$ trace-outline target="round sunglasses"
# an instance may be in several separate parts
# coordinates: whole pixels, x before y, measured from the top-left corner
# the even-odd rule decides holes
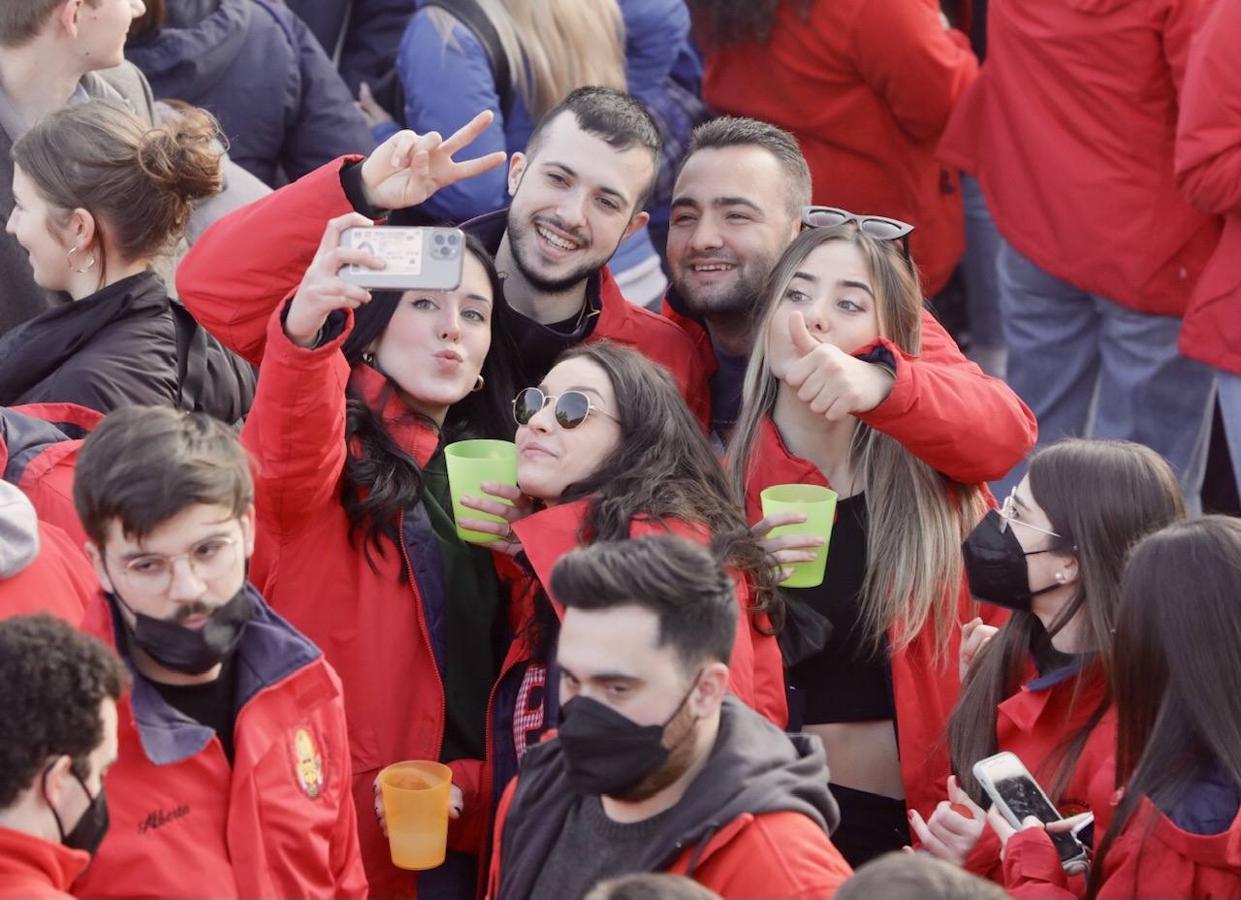
[[[567,391],[558,396],[546,394],[539,388],[529,387],[520,391],[513,400],[513,416],[518,425],[524,426],[550,402],[555,401],[554,416],[561,428],[572,430],[582,424],[592,412],[596,412],[620,424],[618,418],[595,405],[587,394],[576,390]]]

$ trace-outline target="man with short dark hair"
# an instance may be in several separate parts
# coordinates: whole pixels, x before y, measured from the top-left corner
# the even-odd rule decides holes
[[[803,227],[802,210],[810,201],[810,171],[794,137],[778,127],[752,119],[723,117],[698,126],[674,187],[667,252],[671,280],[663,311],[695,338],[699,365],[709,378],[711,432],[720,443],[726,443],[739,414],[744,376],[758,319],[766,301],[762,288],[779,258]],[[817,351],[831,362],[817,373],[823,375],[816,404],[855,415],[874,428],[896,437],[927,463],[958,481],[977,482],[1002,477],[1033,445],[1037,427],[1032,413],[1004,383],[987,375],[962,355],[956,344],[929,312],[923,311],[920,355],[906,354],[883,340],[851,356],[832,346]],[[989,423],[985,431],[971,430],[968,424],[981,418]],[[883,215],[885,210],[854,210],[859,214]]]
[[[247,455],[232,430],[210,417],[154,407],[129,407],[112,413],[85,439],[78,456],[73,496],[88,538],[87,551],[106,593],[115,643],[134,678],[133,695],[121,718],[120,756],[111,776],[113,829],[75,889],[86,895],[363,896],[367,888],[359,851],[341,685],[317,648],[274,613],[245,577],[255,538],[254,488]]]
[[[110,825],[103,778],[117,757],[117,704],[127,681],[123,665],[105,645],[57,618],[44,614],[0,619],[0,680],[5,696],[0,706],[0,897],[69,897],[69,886],[88,863]]]
[[[606,265],[621,241],[644,226],[649,218],[643,208],[658,175],[661,139],[648,113],[630,96],[601,86],[575,89],[539,121],[525,152],[511,155],[507,180],[512,205],[462,224],[496,256],[497,267],[504,277],[504,298],[512,309],[517,347],[529,383],[538,383],[561,352],[578,344],[607,339],[633,348],[670,371],[691,409],[706,424],[706,376],[695,358],[693,341],[677,324],[626,301]],[[273,267],[268,254],[252,239],[256,233],[287,247],[299,245],[309,260],[322,234],[311,244],[304,223],[309,217],[324,222],[353,210],[373,218],[384,217],[399,198],[381,182],[392,175],[388,160],[406,138],[422,146],[428,138],[403,131],[363,161],[348,158],[320,169],[269,199],[225,218],[199,240],[178,270],[177,288],[201,323],[252,362],[260,356],[269,313],[303,278],[305,263]],[[426,224],[421,210],[394,210],[388,224]],[[477,119],[457,133],[472,138],[481,131]],[[453,153],[468,144],[468,140],[453,143]],[[239,312],[239,297],[246,297],[245,310]],[[301,253],[289,253],[288,259],[303,260]]]
[[[498,812],[489,897],[581,899],[597,882],[625,874],[662,871],[686,875],[724,896],[820,897],[830,895],[851,871],[827,836],[838,820],[821,743],[816,738],[785,734],[726,693],[737,618],[733,581],[708,551],[672,535],[598,544],[568,554],[553,569],[550,594],[565,607],[558,648],[562,721],[558,736],[526,752],[520,776],[508,787]]]

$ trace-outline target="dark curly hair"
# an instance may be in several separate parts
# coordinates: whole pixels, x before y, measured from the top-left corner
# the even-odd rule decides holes
[[[341,483],[341,502],[350,521],[353,544],[366,552],[369,564],[376,570],[375,554],[382,558],[385,553],[384,537],[398,544],[397,521],[399,513],[419,501],[424,483],[419,465],[386,432],[379,413],[398,388],[390,379],[374,408],[349,388],[346,407],[346,442],[350,448]],[[440,430],[442,442],[476,438],[512,440],[515,429],[510,406],[519,384],[525,384],[511,322],[512,314],[503,298],[502,285],[490,255],[476,238],[467,234],[465,247],[484,267],[492,290],[491,343],[481,371],[485,386],[451,407]],[[366,349],[384,333],[402,297],[400,291],[374,292],[371,302],[356,311],[353,330],[343,344],[342,351],[351,366],[359,365]]]
[[[100,707],[105,697],[118,700],[128,684],[128,674],[115,654],[100,641],[47,614],[0,619],[0,684],[4,684],[5,700],[0,705],[0,809],[9,808],[53,758],[67,754],[72,760],[72,771],[83,780],[89,775],[88,757],[104,740]]]

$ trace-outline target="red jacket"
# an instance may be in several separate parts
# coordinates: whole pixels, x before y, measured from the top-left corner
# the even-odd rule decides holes
[[[1098,896],[1122,898],[1141,897],[1241,897],[1241,813],[1222,834],[1202,835],[1181,830],[1145,796],[1133,816],[1104,859],[1105,870]],[[1057,853],[1045,831],[1021,830],[1010,839],[1005,852],[1004,870],[1005,888],[1015,897],[1048,898],[1074,898],[1083,894],[1083,883],[1080,878],[1066,879]],[[1095,840],[1100,842],[1110,821],[1110,809],[1096,808]]]
[[[1064,671],[1033,679],[998,706],[996,731],[998,750],[1014,752],[1045,789],[1050,790],[1059,760],[1058,750],[1063,741],[1085,725],[1106,692],[1106,678],[1098,666],[1091,666],[1088,672]],[[1099,771],[1108,766],[1115,750],[1116,736],[1115,709],[1111,707],[1091,731],[1056,807],[1067,818],[1092,808],[1091,787]],[[969,870],[1003,884],[1003,875],[999,842],[992,829],[987,827],[965,863]],[[1104,833],[1096,828],[1097,841]]]
[[[1241,112],[1241,59],[1236,40],[1241,31],[1241,3],[1236,0],[1216,0],[1194,38],[1181,96],[1181,111],[1176,144],[1176,177],[1181,190],[1195,208],[1204,213],[1224,216],[1223,234],[1196,287],[1182,329],[1180,347],[1185,354],[1236,374],[1241,374]]]
[[[241,438],[259,465],[256,491],[259,531],[250,577],[268,594],[271,604],[320,647],[341,676],[348,713],[354,796],[359,810],[359,833],[372,891],[387,895],[412,894],[415,876],[392,865],[388,845],[373,814],[373,781],[381,767],[405,759],[439,759],[446,715],[444,693],[425,615],[424,583],[410,561],[410,548],[385,542],[385,554],[359,552],[350,538],[350,521],[340,501],[340,486],[347,453],[345,434],[346,385],[351,383],[367,399],[375,401],[386,382],[376,370],[361,364],[351,371],[339,349],[353,321],[333,340],[311,351],[295,346],[283,332],[280,310],[272,314],[256,397]],[[453,824],[449,838],[454,848],[477,851],[489,821],[482,761],[476,760],[453,761],[454,783],[463,790],[467,815]],[[395,393],[381,413],[387,433],[423,468],[438,446],[439,434],[410,413]],[[406,534],[404,514],[397,530]]]
[[[736,639],[730,661],[730,690],[752,708],[781,728],[787,724],[788,715],[781,655],[775,636],[764,633],[766,617],[759,621],[749,612],[750,596],[748,587],[735,576],[738,586],[739,621]],[[584,499],[548,508],[514,524],[514,532],[521,541],[536,576],[543,586],[550,585],[551,569],[560,558],[581,545],[579,534],[589,501]],[[656,534],[673,533],[699,544],[709,544],[709,538],[700,527],[678,520],[660,522],[638,519],[631,524],[630,537],[635,538]]]
[[[339,681],[317,648],[273,613],[251,588],[255,612],[237,648],[236,688],[239,707],[234,726],[235,755],[231,767],[214,732],[175,711],[148,680],[134,670],[134,687],[119,709],[119,757],[106,778],[110,828],[91,864],[73,886],[78,896],[183,896],[188,893],[218,897],[367,896],[367,884],[358,847],[355,811],[351,798],[345,710]],[[124,646],[120,630],[103,635]]]
[[[964,248],[963,212],[958,179],[936,160],[936,146],[956,102],[977,73],[977,63],[964,33],[943,28],[936,0],[832,0],[813,3],[804,19],[797,3],[780,3],[768,44],[743,43],[714,51],[707,47],[703,87],[705,100],[720,112],[763,119],[789,130],[797,137],[814,179],[813,202],[897,218],[917,226],[910,243],[928,296],[943,289]]]
[[[890,659],[899,751],[907,807],[928,816],[945,791],[950,768],[945,727],[961,690],[958,671],[959,629],[952,630],[946,651],[937,656],[933,634],[929,625],[902,649],[893,652]],[[785,446],[772,420],[766,420],[754,450],[746,487],[747,514],[753,522],[762,517],[760,494],[766,487],[787,482],[829,486],[821,471],[812,463],[794,456]],[[964,577],[957,587],[960,625],[976,615]],[[964,455],[953,459],[923,459],[938,468],[943,464],[971,465]],[[918,417],[910,414],[894,423],[901,429],[917,430]],[[961,434],[959,453],[968,454],[966,435]],[[889,635],[894,647],[900,640],[897,625]],[[969,405],[966,396],[955,396],[952,401]],[[905,442],[895,428],[887,433]]]
[[[974,483],[999,479],[1024,458],[1037,440],[1037,421],[1028,406],[1001,380],[988,375],[962,354],[955,341],[929,312],[923,311],[921,352],[916,358],[884,340],[858,352],[860,356],[881,346],[891,358],[897,375],[890,395],[872,411],[859,416],[860,420],[884,432],[896,434],[909,449],[957,482]],[[698,368],[710,378],[719,368],[705,327],[676,308],[679,302],[670,294],[665,297],[663,313],[677,322],[694,339]],[[962,422],[986,422],[987,430],[962,435]],[[901,424],[907,416],[918,425],[912,429]]]
[[[38,522],[37,529],[39,548],[37,558],[15,575],[0,579],[0,617],[48,612],[65,620],[76,627],[89,627],[98,621],[101,615],[99,604],[99,585],[94,570],[80,546],[75,546],[62,529],[44,522]]]
[[[90,855],[83,851],[71,849],[59,843],[53,843],[22,831],[0,827],[0,897],[27,898],[70,898],[69,886],[90,861]]]
[[[1043,270],[1080,288],[1144,313],[1180,315],[1219,236],[1219,221],[1191,210],[1178,191],[1173,176],[1174,130],[1193,21],[1201,0],[992,0],[988,9],[988,59],[978,79],[960,100],[940,147],[941,157],[980,179],[992,216],[1005,239]]]
[[[262,360],[267,318],[274,307],[296,289],[317,249],[328,220],[354,210],[340,183],[340,169],[358,157],[343,157],[325,165],[280,190],[221,219],[202,235],[177,268],[177,285],[180,295],[197,320],[224,344],[254,364]],[[708,400],[705,375],[693,366],[693,343],[677,326],[625,300],[606,266],[601,272],[599,294],[600,316],[587,342],[609,339],[633,348],[670,371],[692,411],[705,425]],[[272,246],[281,248],[278,255],[271,252]]]

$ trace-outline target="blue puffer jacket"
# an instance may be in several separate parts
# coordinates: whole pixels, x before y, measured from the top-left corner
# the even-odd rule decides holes
[[[126,56],[145,73],[157,98],[179,99],[205,108],[215,114],[229,140],[231,158],[267,184],[276,185],[279,169],[290,181],[345,153],[368,153],[374,146],[367,124],[320,46],[303,22],[282,5],[266,0],[169,0],[167,25],[153,41],[139,46],[126,46]]]

